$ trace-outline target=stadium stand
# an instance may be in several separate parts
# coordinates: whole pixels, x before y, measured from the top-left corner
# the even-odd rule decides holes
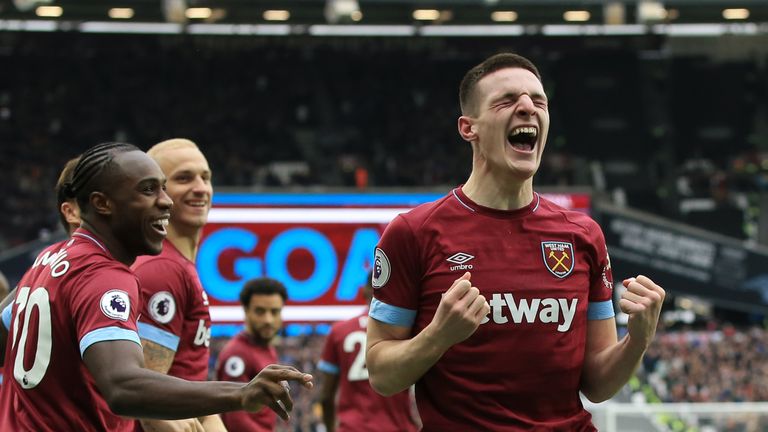
[[[283,39],[137,35],[28,34],[0,33],[0,49],[6,66],[0,70],[0,134],[5,152],[0,168],[19,180],[3,185],[3,211],[11,221],[3,225],[0,245],[3,249],[38,237],[40,232],[56,227],[52,212],[38,203],[48,202],[57,166],[92,143],[104,139],[126,140],[144,146],[170,136],[186,135],[207,146],[218,186],[357,186],[362,170],[367,179],[362,186],[451,186],[463,181],[469,168],[461,163],[470,151],[455,132],[456,88],[462,71],[484,53],[511,47],[504,40],[388,39]],[[633,207],[680,216],[678,191],[666,186],[679,184],[692,157],[699,157],[729,179],[730,159],[718,147],[747,153],[753,149],[748,138],[756,132],[756,120],[748,114],[765,105],[764,67],[756,61],[722,62],[698,58],[646,59],[644,50],[659,49],[658,43],[628,39],[622,42],[570,39],[560,42],[530,39],[519,47],[540,64],[553,104],[550,144],[539,181],[545,185],[593,185],[591,162],[600,162],[608,189],[623,188]],[[704,92],[713,106],[727,106],[727,116],[716,120],[702,108]],[[665,207],[660,204],[668,194],[675,204]],[[714,81],[720,87],[705,92]],[[724,92],[729,82],[739,85]],[[727,232],[740,235],[740,227]]]

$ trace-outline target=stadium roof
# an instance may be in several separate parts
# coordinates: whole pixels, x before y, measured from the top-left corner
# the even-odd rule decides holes
[[[0,0],[0,30],[18,30],[21,22],[54,21],[48,24],[36,24],[40,29],[53,27],[57,30],[79,30],[83,23],[95,23],[96,28],[104,28],[112,23],[123,23],[114,28],[137,28],[124,23],[173,23],[179,25],[214,24],[226,26],[212,27],[210,33],[257,33],[249,25],[282,25],[282,30],[275,28],[267,31],[290,34],[310,33],[306,27],[315,25],[342,24],[352,27],[385,26],[396,33],[399,25],[405,34],[422,34],[421,27],[484,26],[473,30],[477,32],[494,31],[490,26],[511,26],[505,34],[537,33],[539,26],[571,24],[600,26],[609,25],[637,26],[672,24],[705,24],[751,25],[751,33],[768,33],[768,3],[764,0],[740,0],[737,5],[733,0],[672,0],[663,2],[639,0],[424,0]],[[184,31],[174,27],[169,33]]]

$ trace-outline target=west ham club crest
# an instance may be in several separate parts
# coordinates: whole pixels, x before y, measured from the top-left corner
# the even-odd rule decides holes
[[[568,242],[550,241],[541,242],[544,263],[547,269],[551,273],[555,276],[562,279],[568,276],[573,271],[575,258],[572,244]]]

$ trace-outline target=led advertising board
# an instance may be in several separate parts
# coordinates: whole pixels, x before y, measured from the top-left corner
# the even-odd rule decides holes
[[[237,298],[243,283],[252,278],[266,276],[278,279],[286,285],[289,299],[283,311],[283,321],[308,323],[329,322],[352,317],[362,310],[364,302],[358,288],[365,283],[372,262],[374,249],[384,228],[396,215],[420,204],[441,198],[444,193],[331,193],[267,194],[220,193],[215,196],[208,224],[204,231],[196,263],[201,281],[209,295],[211,317],[214,324],[240,324],[245,316]],[[588,212],[590,203],[589,194],[542,194],[547,198],[566,207]]]

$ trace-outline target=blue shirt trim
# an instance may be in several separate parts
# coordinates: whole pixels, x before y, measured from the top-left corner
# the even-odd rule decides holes
[[[2,317],[2,322],[6,330],[10,329],[12,314],[12,310],[13,302],[10,303],[10,304],[6,306],[7,307],[3,309],[1,319]]]
[[[132,341],[141,346],[141,343],[138,335],[135,331],[117,327],[105,327],[103,328],[95,329],[88,333],[81,339],[79,344],[81,356],[81,358],[87,348],[96,343],[104,341],[125,340]]]
[[[324,360],[320,360],[316,368],[325,373],[336,375],[339,374],[339,367],[331,363]]]
[[[595,302],[590,302],[588,306],[588,320],[601,320],[611,318],[615,316],[613,304],[612,300],[605,300],[607,301]]]
[[[417,311],[390,305],[389,305],[374,298],[371,302],[369,312],[369,316],[381,322],[392,325],[404,327],[411,327],[414,323]]]
[[[149,324],[141,322],[138,322],[138,333],[140,337],[160,345],[176,352],[180,341],[180,337],[172,333]]]

